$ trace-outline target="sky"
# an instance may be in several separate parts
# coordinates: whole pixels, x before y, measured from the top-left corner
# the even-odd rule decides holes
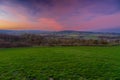
[[[19,30],[44,30],[55,31],[68,30],[87,31],[109,31],[120,32],[120,0],[0,0],[0,29]]]

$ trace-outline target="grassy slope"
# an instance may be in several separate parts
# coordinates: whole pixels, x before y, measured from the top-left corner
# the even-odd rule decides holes
[[[4,49],[0,49],[0,80],[48,80],[49,77],[53,77],[56,80],[120,80],[120,47],[118,46],[116,47],[48,47],[30,48],[20,48]]]

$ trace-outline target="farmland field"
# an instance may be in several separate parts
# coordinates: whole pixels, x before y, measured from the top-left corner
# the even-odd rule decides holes
[[[14,48],[0,49],[0,80],[49,80],[51,79],[56,80],[120,80],[120,46],[106,47],[89,47],[83,46],[85,47],[43,47],[23,48]]]

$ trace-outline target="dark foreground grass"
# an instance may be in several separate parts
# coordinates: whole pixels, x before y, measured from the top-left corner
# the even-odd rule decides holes
[[[55,80],[120,80],[120,47],[118,46],[114,47],[48,47],[28,48],[16,48],[0,49],[0,80],[48,80],[51,78],[53,78]]]

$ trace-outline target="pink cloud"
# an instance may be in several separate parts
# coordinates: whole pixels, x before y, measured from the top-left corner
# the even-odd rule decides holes
[[[6,20],[0,20],[1,26],[0,24],[0,29],[34,29],[49,30],[62,30],[62,27],[59,22],[58,22],[53,18],[42,18],[38,17],[37,19],[34,19],[34,17],[32,17],[27,13],[25,8],[20,6],[14,7],[8,5],[4,6],[0,6],[0,10],[1,9],[7,13],[8,14],[4,14],[6,15],[9,16],[4,19]]]
[[[28,30],[26,29],[32,30],[30,29],[38,30],[36,29],[45,30],[62,30],[62,26],[56,21],[53,19],[46,18],[42,18],[40,19],[36,22],[16,22],[4,20],[0,20],[0,29],[17,29],[17,30],[21,29],[25,29]]]
[[[74,26],[74,29],[85,30],[92,30],[101,29],[112,28],[120,26],[120,21],[119,23],[120,19],[120,13],[116,13],[116,14],[109,15],[99,16],[96,17],[91,20],[87,21],[84,21],[84,22],[80,24],[81,25],[76,27],[76,29]]]
[[[37,22],[35,22],[35,23],[38,28],[38,29],[47,30],[62,30],[63,27],[59,24],[61,23],[58,23],[55,19],[49,18],[40,18],[40,20],[39,18]]]
[[[26,11],[27,11],[24,7],[16,5],[18,6],[14,7],[9,5],[1,5],[0,8],[2,10],[6,13],[5,15],[9,17],[7,19],[7,17],[4,19],[8,20],[21,21],[28,21],[30,16],[28,14]]]

